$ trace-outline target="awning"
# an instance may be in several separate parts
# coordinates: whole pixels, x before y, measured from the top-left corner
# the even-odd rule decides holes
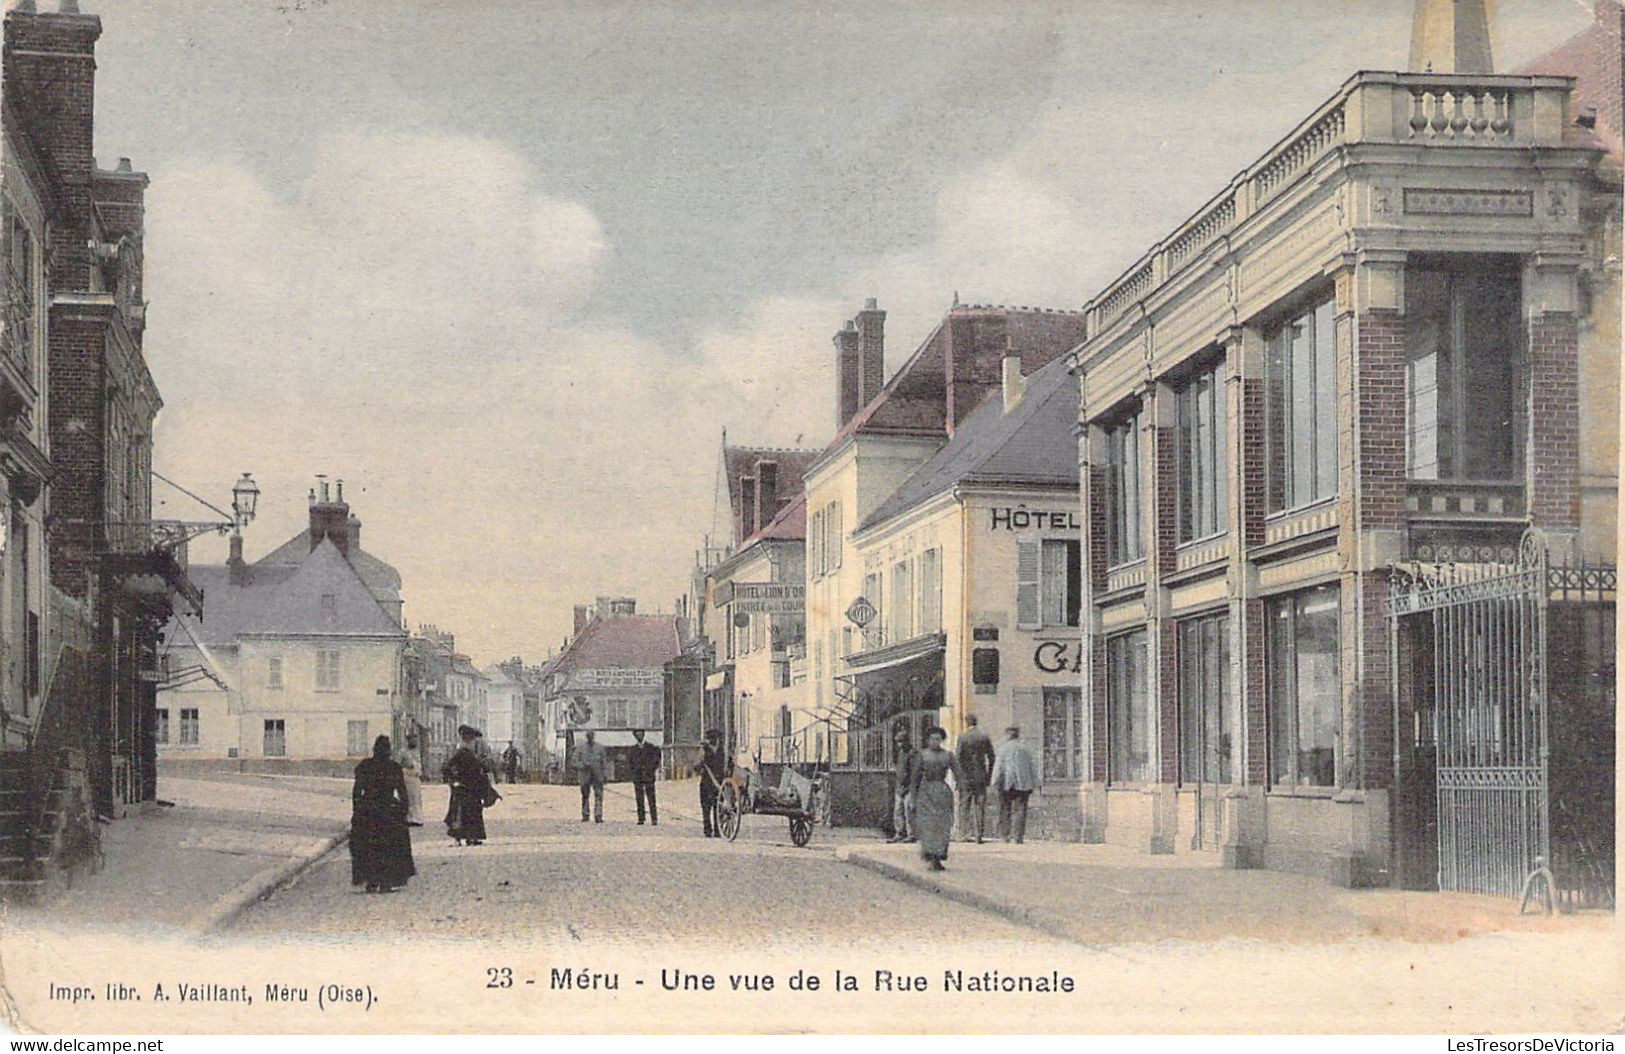
[[[945,649],[945,634],[939,633],[909,639],[900,643],[853,654],[844,658],[847,665],[846,676],[854,677],[900,665]]]

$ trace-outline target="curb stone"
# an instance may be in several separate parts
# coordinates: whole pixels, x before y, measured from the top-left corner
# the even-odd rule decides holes
[[[349,830],[345,829],[322,838],[309,850],[302,854],[280,862],[260,871],[217,899],[205,910],[193,918],[186,927],[194,936],[201,937],[225,928],[253,904],[290,882],[349,839]]]
[[[1093,947],[1089,942],[1080,938],[1065,925],[1021,905],[945,883],[924,872],[918,872],[843,846],[835,847],[835,859],[915,887],[1057,939]]]

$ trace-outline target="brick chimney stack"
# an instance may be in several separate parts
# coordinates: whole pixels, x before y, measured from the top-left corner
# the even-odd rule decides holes
[[[837,384],[837,430],[843,428],[863,406],[859,399],[860,387],[859,378],[858,345],[859,335],[855,322],[849,319],[843,328],[834,335],[833,342],[836,350],[837,364],[836,374]]]
[[[738,533],[735,544],[739,544],[755,532],[757,525],[755,521],[756,513],[756,481],[753,475],[740,476],[739,484]]]
[[[754,528],[753,533],[760,530],[768,524],[778,512],[778,497],[777,484],[778,462],[770,459],[760,459],[756,465]]]
[[[858,365],[859,387],[858,404],[860,408],[867,405],[880,391],[885,381],[884,356],[884,324],[887,312],[878,309],[876,298],[868,298],[865,302],[864,309],[857,314],[855,321],[858,332]]]
[[[572,636],[579,636],[588,623],[590,618],[589,613],[590,609],[588,605],[576,604],[573,610],[573,631]]]
[[[317,475],[317,487],[312,490],[309,511],[309,536],[311,549],[315,549],[324,538],[330,539],[342,554],[349,556],[351,537],[349,523],[349,507],[342,499],[342,481],[338,481],[338,492],[336,501],[326,475]]]

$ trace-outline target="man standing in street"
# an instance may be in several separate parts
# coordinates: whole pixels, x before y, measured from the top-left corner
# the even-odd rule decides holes
[[[638,817],[637,824],[644,825],[647,806],[647,815],[652,825],[658,825],[658,813],[656,803],[655,782],[661,762],[661,749],[645,741],[645,732],[641,729],[633,729],[635,744],[630,754],[630,771],[634,787]]]
[[[503,759],[507,783],[512,784],[517,783],[517,778],[520,755],[514,744],[510,742],[503,754]]]
[[[1006,843],[1013,839],[1018,845],[1024,841],[1029,797],[1040,786],[1040,776],[1032,752],[1019,738],[1019,726],[1011,725],[1006,729],[1007,739],[998,746],[989,784],[1000,794],[999,831]]]
[[[895,750],[896,778],[894,798],[893,834],[888,842],[916,842],[916,833],[914,829],[914,796],[912,786],[914,774],[919,764],[919,752],[912,747],[909,731],[900,728],[895,734]]]
[[[965,717],[966,729],[958,736],[957,753],[964,779],[964,785],[960,790],[960,835],[962,840],[983,843],[985,830],[985,814],[987,791],[994,763],[995,753],[989,736],[978,727],[978,719],[973,713]]]
[[[700,781],[700,801],[705,837],[720,837],[721,833],[717,820],[717,805],[723,780],[726,776],[726,766],[720,744],[720,732],[716,729],[709,729],[704,736],[704,747],[699,769]]]
[[[607,760],[605,748],[595,742],[595,733],[589,730],[585,734],[585,742],[577,748],[576,765],[581,797],[581,822],[586,823],[589,819],[588,803],[590,791],[593,801],[593,818],[595,822],[602,823],[604,788]]]

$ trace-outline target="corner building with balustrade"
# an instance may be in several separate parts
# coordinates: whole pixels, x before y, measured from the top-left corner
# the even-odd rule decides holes
[[[1228,866],[1318,873],[1337,883],[1502,892],[1554,846],[1565,812],[1598,786],[1560,786],[1560,755],[1571,740],[1613,738],[1611,693],[1590,717],[1558,712],[1569,652],[1586,653],[1592,694],[1612,678],[1612,614],[1620,338],[1619,4],[1604,0],[1596,14],[1613,66],[1602,115],[1584,104],[1599,87],[1560,76],[1362,72],[1086,306],[1086,339],[1075,355],[1080,385],[1078,444],[1085,523],[1083,620],[1088,748],[1083,837],[1160,853],[1212,851]],[[1497,599],[1457,627],[1455,608],[1424,624],[1400,616],[1441,600],[1437,588],[1517,576],[1537,544],[1542,569],[1593,567],[1586,617],[1566,622],[1544,579],[1526,609]],[[1445,784],[1477,775],[1504,813],[1476,814]],[[1550,729],[1530,723],[1551,693]],[[1582,768],[1613,770],[1612,750]]]

